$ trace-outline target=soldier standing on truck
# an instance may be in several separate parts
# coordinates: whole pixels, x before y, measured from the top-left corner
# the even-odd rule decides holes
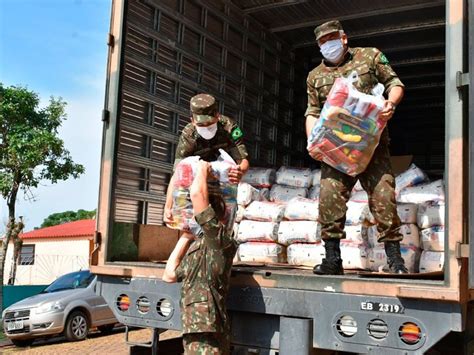
[[[198,166],[195,178],[190,188],[190,195],[195,219],[200,227],[200,232],[196,233],[196,239],[176,271],[177,279],[182,282],[181,299],[181,309],[183,329],[183,344],[186,354],[230,354],[230,325],[226,308],[226,300],[229,289],[229,281],[232,264],[237,248],[237,244],[228,228],[224,219],[225,213],[225,204],[221,195],[210,195],[208,191],[208,177],[210,173],[210,164],[201,160]]]
[[[238,184],[249,168],[248,155],[246,148],[243,142],[243,134],[239,126],[229,117],[222,115],[218,112],[216,99],[212,95],[206,94],[198,94],[190,99],[190,109],[192,114],[191,121],[183,130],[177,146],[173,171],[182,159],[191,156],[199,156],[206,161],[216,161],[219,155],[219,149],[225,150],[239,165],[229,172],[229,182]],[[176,282],[175,270],[194,237],[186,232],[179,240],[168,260],[163,277],[165,282]],[[173,201],[172,197],[174,176],[169,182],[164,212],[164,222],[172,222],[172,209]]]
[[[389,141],[388,129],[385,129],[367,169],[356,177],[348,176],[321,161],[321,183],[319,213],[319,221],[321,225],[321,236],[324,241],[326,256],[322,263],[314,267],[313,272],[320,275],[342,275],[343,271],[340,247],[340,240],[345,238],[344,228],[347,208],[346,204],[350,197],[351,191],[358,179],[369,197],[369,207],[376,221],[379,234],[378,241],[384,243],[390,272],[395,273],[408,273],[399,248],[403,237],[399,231],[401,223],[397,213],[395,195],[395,180],[392,172],[388,147]],[[359,91],[370,94],[372,88],[379,82],[383,84],[388,98],[379,117],[388,121],[393,115],[404,94],[404,86],[382,52],[375,48],[348,48],[348,40],[339,21],[329,21],[317,27],[314,32],[323,57],[322,63],[310,72],[307,79],[308,104],[306,112],[306,132],[308,136],[319,117],[327,96],[336,78],[346,76],[354,70],[358,73],[359,79],[354,85]]]

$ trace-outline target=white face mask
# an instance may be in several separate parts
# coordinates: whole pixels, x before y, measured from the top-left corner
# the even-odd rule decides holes
[[[213,139],[216,134],[217,130],[217,123],[215,123],[208,126],[206,127],[196,126],[196,130],[199,135],[203,138],[207,140]]]
[[[321,45],[320,50],[320,51],[324,57],[324,58],[333,63],[335,63],[340,59],[344,52],[344,47],[341,39],[336,39],[334,40],[330,40]]]

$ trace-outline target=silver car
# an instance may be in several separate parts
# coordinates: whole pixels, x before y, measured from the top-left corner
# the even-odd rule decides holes
[[[117,320],[103,298],[95,293],[96,277],[87,270],[67,274],[60,277],[39,294],[25,299],[16,303],[5,309],[2,315],[4,332],[9,339],[17,346],[28,346],[32,344],[35,338],[55,335],[63,333],[68,340],[75,341],[85,339],[90,328],[96,327],[103,332],[108,332],[112,330]]]

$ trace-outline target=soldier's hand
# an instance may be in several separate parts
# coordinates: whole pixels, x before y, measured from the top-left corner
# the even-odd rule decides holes
[[[166,223],[172,223],[173,221],[173,217],[171,212],[172,208],[172,206],[166,206],[166,204],[164,208],[164,212],[163,221]]]
[[[243,175],[242,170],[241,172],[240,166],[237,165],[237,166],[230,169],[228,174],[229,178],[229,182],[233,184],[238,184],[240,181]]]
[[[383,109],[382,110],[379,115],[379,118],[385,121],[388,121],[393,115],[395,111],[395,106],[393,102],[389,100],[385,100]]]

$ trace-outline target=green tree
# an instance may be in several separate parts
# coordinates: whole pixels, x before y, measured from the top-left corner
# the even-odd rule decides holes
[[[19,191],[22,190],[26,196],[32,197],[32,189],[36,188],[41,181],[48,181],[54,184],[69,177],[78,178],[84,171],[84,166],[74,163],[59,134],[58,129],[66,118],[65,109],[66,103],[60,98],[56,99],[51,97],[48,105],[40,109],[38,94],[24,87],[18,86],[6,87],[0,82],[0,193],[6,201],[8,208],[8,219],[5,237],[0,257],[0,280],[3,285],[5,257],[10,240],[14,242],[14,259],[12,277],[14,281],[21,243],[19,236],[24,226],[21,218],[17,220],[15,208]],[[3,295],[0,287],[0,308],[2,303]]]
[[[91,219],[95,218],[96,210],[89,210],[80,209],[77,211],[68,211],[57,213],[52,214],[47,217],[42,223],[40,228],[49,227],[69,222],[86,219]]]

